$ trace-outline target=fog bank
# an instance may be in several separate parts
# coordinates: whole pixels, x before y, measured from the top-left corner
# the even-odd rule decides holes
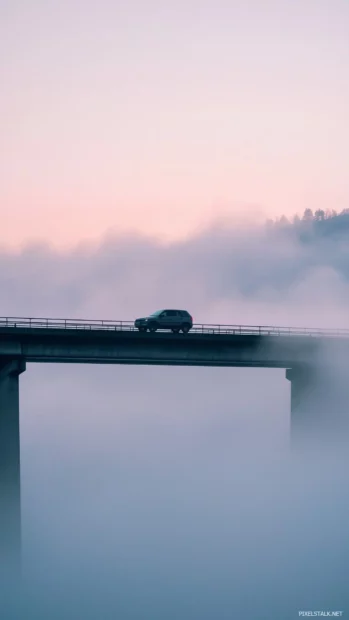
[[[289,452],[289,425],[290,387],[281,370],[30,365],[21,379],[21,428],[23,519],[23,590],[6,588],[1,597],[1,617],[24,619],[71,618],[137,620],[237,618],[260,619],[297,618],[299,609],[348,609],[348,526],[347,457],[332,450],[307,453],[295,460]],[[0,257],[1,315],[131,319],[164,306],[186,307],[199,322],[347,327],[348,273],[346,236],[322,242],[318,234],[304,242],[292,227],[269,230],[258,226],[236,230],[225,225],[211,229],[187,242],[164,247],[148,239],[132,237],[107,240],[98,247],[60,254],[47,247],[31,246],[15,255],[3,252]]]

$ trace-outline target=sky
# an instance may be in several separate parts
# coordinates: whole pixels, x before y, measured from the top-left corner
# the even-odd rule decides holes
[[[1,96],[0,101],[1,144],[0,161],[1,246],[16,247],[33,239],[44,239],[59,247],[70,247],[82,240],[99,239],[106,234],[136,231],[165,241],[186,238],[201,229],[222,213],[236,219],[302,213],[305,208],[345,208],[349,206],[348,156],[349,60],[349,6],[347,0],[236,0],[232,2],[184,0],[169,4],[155,0],[100,1],[54,0],[1,0],[0,9]]]

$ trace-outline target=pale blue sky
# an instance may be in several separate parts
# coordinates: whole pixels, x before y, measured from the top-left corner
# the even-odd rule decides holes
[[[68,243],[99,236],[111,228],[122,233],[130,227],[165,238],[188,234],[220,212],[235,214],[252,210],[272,215],[300,213],[305,207],[349,208],[348,144],[349,74],[349,3],[345,0],[234,0],[222,2],[188,0],[168,3],[158,1],[92,2],[34,0],[30,2],[1,1],[0,8],[1,84],[0,112],[2,137],[0,202],[2,214],[1,243],[16,243],[35,237],[47,238],[55,243]]]

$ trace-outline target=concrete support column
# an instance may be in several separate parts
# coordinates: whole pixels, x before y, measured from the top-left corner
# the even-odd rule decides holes
[[[19,419],[19,376],[26,368],[25,362],[16,360],[0,364],[0,564],[1,572],[12,572],[13,568],[19,568],[20,564],[21,536],[21,508],[20,485],[20,442]]]
[[[299,365],[286,370],[286,377],[291,383],[291,410],[290,427],[291,443],[293,447],[304,446],[315,446],[323,448],[344,446],[343,444],[349,447],[349,373],[342,369],[335,368],[330,365]]]

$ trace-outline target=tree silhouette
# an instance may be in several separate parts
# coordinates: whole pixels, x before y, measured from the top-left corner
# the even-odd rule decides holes
[[[320,209],[319,209],[315,211],[314,217],[316,221],[323,221],[325,218],[325,214],[324,210]]]
[[[309,222],[313,221],[313,217],[314,218],[312,209],[308,208],[306,209],[305,210],[303,216],[303,221]]]

